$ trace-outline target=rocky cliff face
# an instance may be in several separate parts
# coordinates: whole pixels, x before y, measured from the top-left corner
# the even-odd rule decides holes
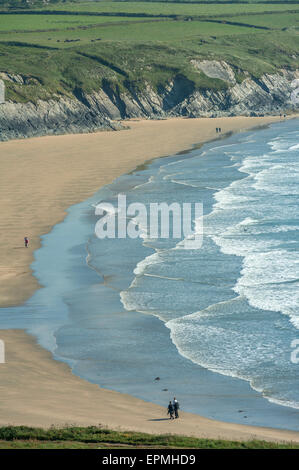
[[[101,129],[116,129],[121,127],[120,120],[128,118],[163,118],[171,116],[204,117],[275,114],[283,112],[287,109],[297,110],[299,102],[293,88],[298,87],[299,71],[292,71],[282,70],[276,74],[266,74],[259,79],[252,78],[246,72],[242,72],[243,81],[237,80],[236,73],[227,63],[220,61],[193,61],[192,63],[195,69],[209,77],[221,80],[227,85],[222,91],[208,90],[196,90],[193,83],[182,76],[175,77],[171,83],[155,92],[148,84],[142,92],[136,92],[133,87],[122,93],[112,88],[110,84],[105,82],[99,91],[88,95],[79,90],[75,90],[73,98],[57,98],[47,101],[39,101],[35,104],[6,102],[0,104],[0,140],[5,140],[43,135],[70,133],[90,132]],[[26,85],[26,79],[18,75],[13,76],[2,72],[1,77],[4,81],[8,80],[13,81]]]

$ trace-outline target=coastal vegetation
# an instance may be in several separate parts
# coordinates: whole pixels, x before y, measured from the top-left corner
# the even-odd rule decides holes
[[[5,427],[0,427],[0,449],[15,449],[19,448],[36,449],[61,449],[66,448],[71,449],[84,448],[82,449],[117,448],[164,448],[219,449],[290,449],[299,448],[299,444],[285,443],[278,443],[254,440],[248,441],[234,441],[214,439],[203,439],[170,434],[166,435],[157,435],[134,432],[118,431],[109,430],[100,426],[55,428],[45,429],[22,426],[9,426]]]
[[[235,71],[237,79],[241,82],[248,74],[256,80],[266,73],[277,73],[281,68],[293,70],[298,68],[298,39],[299,3],[294,1],[276,2],[265,1],[231,2],[145,1],[79,1],[65,2],[56,1],[42,2],[36,1],[0,0],[0,78],[4,79],[6,87],[6,99],[15,102],[35,102],[39,99],[58,99],[62,96],[75,97],[79,94],[96,92],[108,84],[110,89],[137,91],[149,86],[156,90],[165,86],[173,80],[182,77],[192,90],[223,90],[229,85],[223,80],[207,77],[204,72],[195,69],[191,61],[204,59],[226,61]],[[19,75],[21,80],[14,76]]]

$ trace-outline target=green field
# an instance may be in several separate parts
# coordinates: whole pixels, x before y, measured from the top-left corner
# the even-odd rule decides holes
[[[194,4],[158,2],[113,2],[101,1],[99,2],[78,2],[49,5],[46,9],[49,10],[77,12],[89,12],[116,13],[120,12],[127,13],[176,15],[192,15],[207,16],[221,14],[225,15],[253,13],[258,13],[271,11],[275,12],[293,10],[299,9],[299,4],[289,4],[285,2],[278,4],[214,4]]]
[[[297,13],[284,13],[272,15],[268,14],[260,15],[246,15],[236,18],[237,17],[224,18],[228,20],[226,21],[248,24],[255,26],[259,26],[266,27],[270,29],[274,29],[295,28],[299,28],[299,12]]]
[[[129,22],[140,21],[140,18],[126,18],[114,16],[89,16],[69,15],[65,16],[59,15],[12,15],[0,15],[0,19],[5,20],[0,22],[0,32],[4,32],[9,33],[14,36],[16,32],[31,31],[38,31],[47,30],[51,30],[56,29],[60,30],[75,29],[81,27],[88,26],[105,25],[109,23]],[[151,21],[155,21],[154,17]]]
[[[298,28],[299,4],[233,4],[225,5],[189,4],[153,2],[111,2],[89,2],[57,3],[31,11],[25,10],[17,10],[12,14],[0,14],[0,41],[30,43],[36,45],[49,46],[51,40],[51,47],[61,48],[74,47],[72,41],[76,40],[80,45],[86,45],[97,39],[105,41],[136,42],[179,42],[183,40],[189,42],[208,36],[221,37],[257,33],[258,28],[273,29]],[[54,31],[56,34],[47,34]],[[157,21],[159,15],[163,16]]]
[[[185,76],[193,89],[223,89],[228,85],[221,80],[211,79],[193,68],[191,59],[214,59],[225,60],[233,66],[240,81],[245,78],[244,71],[257,78],[266,73],[276,73],[281,67],[293,69],[298,68],[299,37],[298,33],[299,3],[292,3],[208,4],[124,1],[120,2],[58,2],[41,7],[39,3],[24,7],[16,8],[16,1],[12,5],[2,6],[0,13],[0,72],[16,73],[35,78],[38,85],[22,85],[6,81],[7,98],[16,101],[34,101],[64,95],[72,97],[75,89],[90,93],[101,88],[103,80],[108,80],[111,86],[123,90],[140,90],[148,84],[157,89],[178,75]]]
[[[0,41],[17,41],[38,44],[45,46],[49,45],[49,41],[59,41],[61,44],[55,44],[55,47],[72,47],[72,43],[65,43],[64,40],[80,38],[80,44],[89,44],[93,38],[99,38],[106,41],[114,41],[139,43],[142,42],[162,42],[169,43],[194,40],[198,38],[214,35],[219,37],[230,35],[250,34],[254,31],[250,28],[246,27],[199,21],[192,21],[188,22],[171,20],[155,21],[144,20],[133,24],[125,22],[107,26],[104,20],[96,27],[91,27],[81,30],[75,27],[71,30],[62,25],[55,23],[59,29],[55,34],[50,34],[50,29],[46,32],[38,31],[40,32],[24,31],[11,33],[6,31],[0,34]],[[32,22],[30,21],[30,27],[32,29]],[[101,27],[105,24],[105,28]]]

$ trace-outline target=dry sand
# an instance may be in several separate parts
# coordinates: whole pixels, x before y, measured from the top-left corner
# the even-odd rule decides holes
[[[12,306],[22,303],[39,287],[30,270],[34,250],[40,246],[40,236],[48,232],[52,226],[62,220],[68,207],[89,197],[103,185],[109,183],[118,176],[155,157],[172,154],[216,137],[215,128],[222,127],[222,134],[232,131],[239,131],[277,121],[277,117],[248,118],[243,117],[212,119],[171,119],[163,121],[129,121],[130,129],[119,132],[101,132],[93,134],[71,135],[38,138],[0,143],[0,306]],[[50,353],[40,348],[32,337],[20,330],[1,330],[0,337],[5,342],[6,354],[6,364],[0,364],[0,424],[17,424],[46,426],[70,423],[79,425],[102,424],[114,428],[160,433],[171,433],[231,439],[246,439],[254,437],[270,440],[288,440],[299,442],[299,433],[223,423],[206,419],[196,415],[183,413],[183,419],[173,422],[160,419],[165,417],[165,410],[159,406],[144,402],[127,395],[101,389],[73,375],[67,365],[54,361]],[[30,237],[30,247],[26,250],[23,245],[24,235]]]

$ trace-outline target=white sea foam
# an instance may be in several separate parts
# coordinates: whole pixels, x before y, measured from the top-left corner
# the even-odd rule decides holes
[[[231,300],[212,305],[201,311],[176,319],[171,320],[166,323],[171,332],[171,338],[181,355],[195,363],[212,371],[228,376],[248,381],[253,389],[261,393],[271,402],[295,408],[299,408],[299,402],[285,397],[283,391],[276,391],[269,364],[277,364],[285,348],[280,339],[275,339],[268,335],[268,331],[263,329],[261,323],[253,321],[252,327],[250,319],[246,317],[246,302],[242,295]],[[242,329],[237,328],[240,321],[239,316],[244,316],[246,320]],[[283,370],[290,366],[288,362],[279,366]],[[281,374],[278,368],[277,375]],[[237,317],[235,322],[233,317]]]
[[[299,144],[294,144],[296,145],[292,145],[290,148],[289,146],[289,150],[294,151],[294,150],[298,150],[299,148]]]
[[[297,315],[299,303],[299,256],[285,250],[271,250],[271,251],[252,253],[246,255],[243,262],[243,268],[239,279],[234,289],[238,293],[248,298],[249,302],[252,306],[260,309],[281,312],[292,317]]]
[[[150,176],[148,180],[143,183],[137,185],[132,188],[132,191],[140,189],[140,188],[152,183],[153,182],[155,177],[154,176],[153,174],[152,176]]]
[[[299,228],[295,221],[298,210],[296,203],[298,175],[296,155],[299,145],[291,140],[279,137],[268,142],[269,152],[263,143],[260,154],[257,146],[236,151],[234,147],[222,149],[230,155],[233,165],[226,165],[227,170],[234,165],[244,176],[214,194],[215,203],[210,214],[204,216],[204,236],[214,242],[223,254],[240,257],[241,268],[239,277],[231,288],[236,295],[233,299],[217,302],[199,311],[191,310],[192,302],[188,303],[188,288],[185,292],[188,277],[172,275],[171,262],[180,263],[181,242],[171,249],[154,253],[138,263],[134,271],[135,278],[129,289],[121,294],[123,305],[128,309],[147,312],[161,319],[171,331],[171,338],[181,355],[213,371],[248,381],[252,388],[262,393],[272,402],[299,408],[298,402],[290,397],[270,374],[279,376],[281,370],[292,381],[292,375],[287,372],[290,364],[287,340],[292,325],[299,330],[299,258],[295,251],[288,248],[293,244],[296,249],[296,232]],[[196,174],[192,175],[192,166],[186,172],[178,171],[164,176],[164,180],[188,186],[197,187]],[[171,301],[185,306],[181,298],[185,294],[189,310],[171,312]],[[163,292],[151,290],[154,285],[156,289],[158,281],[169,290],[173,289],[166,281],[175,281],[173,292]],[[210,270],[217,261],[216,252],[208,251],[212,254]],[[215,273],[221,279],[222,272],[220,263]],[[204,188],[199,174],[198,187]],[[278,325],[277,314],[283,321],[283,325]],[[209,151],[214,153],[222,147],[215,147]],[[220,288],[218,279],[214,288]],[[271,318],[275,315],[275,320],[271,325]],[[218,263],[225,262],[221,257]]]
[[[161,260],[160,252],[156,252],[148,256],[141,261],[137,264],[134,270],[134,274],[137,276],[143,275],[146,269],[151,265],[163,262],[162,258]]]
[[[282,217],[278,212],[281,208],[276,208],[271,199],[265,199],[261,191],[266,191],[276,194],[299,194],[294,189],[292,183],[298,182],[298,175],[295,164],[289,162],[274,164],[273,156],[264,153],[263,157],[246,157],[239,170],[250,175],[244,180],[234,182],[227,188],[218,192],[215,196],[216,201],[213,212],[209,217],[209,221],[218,216],[220,211],[224,224],[220,224],[215,235],[209,235],[220,248],[223,253],[244,257],[241,275],[234,289],[238,293],[246,296],[252,306],[262,309],[280,312],[291,316],[291,322],[298,327],[298,317],[294,319],[299,303],[298,295],[291,295],[290,290],[289,282],[299,279],[299,261],[297,253],[276,249],[282,243],[279,238],[272,237],[268,239],[258,236],[263,233],[274,234],[297,230],[297,225],[280,224],[274,220],[267,221],[266,215],[273,211],[273,215]],[[286,216],[293,217],[294,209],[290,205],[283,209]],[[253,212],[257,214],[260,218],[245,215]],[[281,142],[271,142],[276,149]],[[226,223],[231,218],[235,222],[231,225]],[[291,291],[295,291],[293,285]],[[279,291],[277,286],[279,282]]]

